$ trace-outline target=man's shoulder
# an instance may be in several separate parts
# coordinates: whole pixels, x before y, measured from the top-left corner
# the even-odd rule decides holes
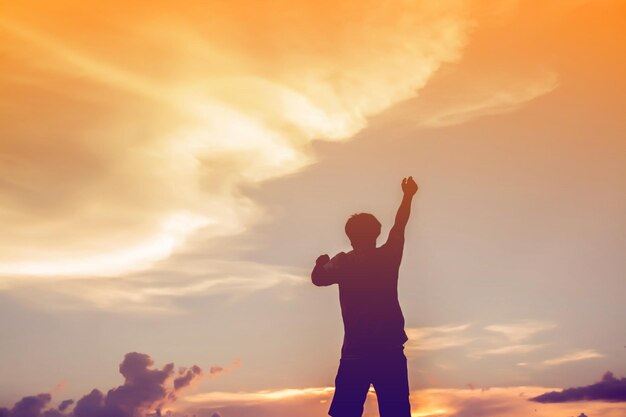
[[[403,247],[400,243],[400,245],[395,242],[389,242],[389,241],[377,248],[378,250],[379,259],[381,259],[381,262],[388,264],[397,265],[400,263],[402,257]]]
[[[376,248],[377,249],[377,253],[382,254],[386,253],[393,250],[397,249],[397,245],[394,244],[394,242],[388,242],[390,241],[386,242],[382,245]]]

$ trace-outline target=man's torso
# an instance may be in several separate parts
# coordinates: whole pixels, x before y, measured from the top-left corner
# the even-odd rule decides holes
[[[408,339],[404,330],[404,319],[397,295],[398,272],[402,254],[402,249],[389,244],[363,251],[351,251],[341,258],[341,277],[339,283],[340,300],[345,333],[342,357],[355,357],[384,352],[402,345]]]

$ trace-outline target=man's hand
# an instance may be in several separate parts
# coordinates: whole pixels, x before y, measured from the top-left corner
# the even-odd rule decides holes
[[[319,256],[316,261],[316,265],[323,266],[327,264],[330,260],[330,259],[329,255],[325,254]]]
[[[411,196],[415,195],[418,189],[418,187],[416,183],[413,179],[411,175],[407,178],[403,178],[401,186],[403,191],[405,195]]]

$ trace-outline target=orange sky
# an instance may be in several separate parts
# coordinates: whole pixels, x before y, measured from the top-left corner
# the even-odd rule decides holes
[[[87,3],[0,0],[0,289],[3,318],[0,329],[12,342],[0,347],[0,365],[16,378],[0,384],[0,406],[68,380],[68,394],[78,398],[94,386],[109,387],[119,378],[114,368],[126,351],[145,351],[162,363],[226,364],[241,357],[243,366],[216,379],[206,378],[180,407],[194,406],[202,397],[216,410],[220,394],[244,405],[248,394],[294,389],[295,401],[310,401],[308,389],[332,385],[341,336],[336,293],[308,286],[309,265],[321,253],[334,253],[347,248],[341,227],[351,212],[373,211],[387,229],[397,206],[399,179],[412,174],[420,183],[401,273],[400,300],[408,322],[411,386],[434,393],[444,411],[417,415],[461,416],[468,403],[466,385],[510,388],[499,401],[518,404],[483,416],[527,415],[533,403],[512,401],[522,385],[534,390],[591,384],[608,369],[624,377],[623,302],[626,237],[626,33],[623,27],[626,5],[624,0],[494,0],[293,2],[193,1],[175,5],[166,1]],[[609,405],[589,403],[586,408],[611,417],[619,415]],[[575,414],[577,406],[553,405],[545,413]]]

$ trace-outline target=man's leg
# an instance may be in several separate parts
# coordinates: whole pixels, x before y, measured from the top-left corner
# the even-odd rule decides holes
[[[407,364],[406,357],[401,349],[396,352],[382,355],[374,359],[372,365],[374,371],[373,380],[373,384],[377,395],[380,417],[411,417],[411,409],[409,399],[409,390]]]
[[[334,417],[361,417],[363,412],[363,407],[370,384],[368,372],[366,367],[367,363],[359,359],[341,359],[337,375],[335,381],[335,391],[332,402],[330,407],[329,414]]]

